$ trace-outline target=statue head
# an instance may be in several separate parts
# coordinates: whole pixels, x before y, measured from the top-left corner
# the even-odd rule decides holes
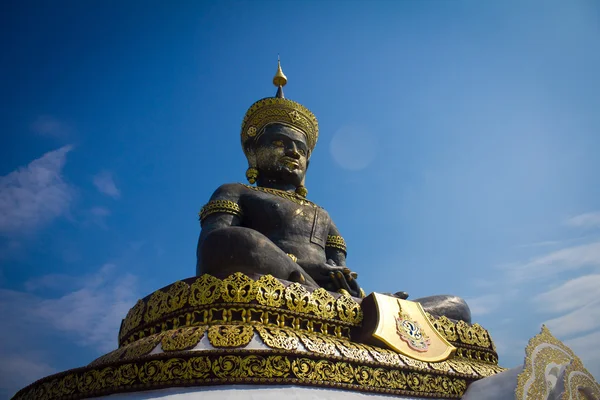
[[[278,87],[276,96],[262,99],[254,103],[248,110],[242,123],[241,136],[242,147],[248,160],[249,167],[247,173],[248,180],[253,184],[260,175],[262,179],[277,180],[282,183],[289,183],[295,185],[299,194],[305,193],[304,182],[305,174],[309,159],[318,139],[318,121],[312,112],[300,104],[284,97],[282,87],[288,82],[278,62],[278,70],[272,82]],[[287,149],[295,146],[294,152]]]

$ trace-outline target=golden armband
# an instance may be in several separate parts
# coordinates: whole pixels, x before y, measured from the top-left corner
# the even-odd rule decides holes
[[[210,215],[217,213],[225,213],[233,215],[240,217],[242,216],[242,211],[239,205],[233,201],[225,200],[212,200],[203,207],[199,213],[200,221],[202,222]]]
[[[327,247],[335,248],[344,252],[344,254],[347,254],[347,249],[345,241],[341,236],[328,235],[327,237],[326,246]]]

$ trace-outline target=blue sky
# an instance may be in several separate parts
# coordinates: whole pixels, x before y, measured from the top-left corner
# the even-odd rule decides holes
[[[467,298],[477,322],[489,329],[499,348],[501,365],[511,367],[522,362],[526,343],[544,323],[579,354],[595,376],[600,376],[600,191],[598,182],[600,137],[600,5],[594,1],[427,1],[391,2],[100,2],[4,2],[0,11],[1,76],[0,261],[0,398],[43,375],[83,365],[115,346],[120,320],[137,299],[167,284],[194,275],[199,210],[216,187],[225,182],[244,181],[246,163],[238,139],[243,114],[255,100],[275,94],[271,82],[279,53],[288,82],[285,95],[309,107],[320,121],[320,136],[307,177],[308,197],[328,210],[349,244],[349,263],[367,292],[408,291],[412,298],[448,292]]]

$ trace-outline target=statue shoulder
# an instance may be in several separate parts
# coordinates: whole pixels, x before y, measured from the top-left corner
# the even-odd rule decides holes
[[[238,202],[240,195],[247,190],[243,184],[237,183],[227,183],[220,186],[215,190],[211,196],[210,201],[219,200],[227,200],[235,202]]]

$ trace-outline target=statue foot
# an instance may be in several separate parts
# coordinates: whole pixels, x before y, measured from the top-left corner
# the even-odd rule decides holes
[[[437,295],[435,296],[430,296],[416,299],[412,301],[420,303],[425,311],[428,312],[437,318],[443,316],[456,321],[463,321],[470,324],[471,322],[471,315],[469,307],[465,301],[465,300],[457,296],[447,295]]]

